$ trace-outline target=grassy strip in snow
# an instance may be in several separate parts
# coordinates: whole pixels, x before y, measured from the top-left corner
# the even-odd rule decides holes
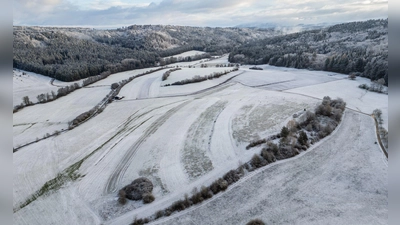
[[[125,129],[122,129],[114,135],[97,148],[83,158],[77,162],[73,164],[61,172],[54,178],[48,181],[37,191],[33,194],[23,203],[17,207],[13,209],[14,213],[30,204],[31,203],[41,196],[51,192],[52,191],[56,191],[62,187],[62,186],[68,182],[77,180],[79,178],[84,176],[77,172],[81,166],[83,162],[99,150],[113,139]]]
[[[310,144],[314,144],[321,139],[329,135],[341,120],[342,115],[345,108],[346,103],[340,99],[332,100],[328,97],[324,97],[322,104],[315,109],[315,113],[310,114],[308,113],[303,117],[303,121],[295,126],[288,127],[283,127],[279,137],[279,147],[275,143],[269,142],[268,147],[263,149],[259,154],[255,154],[250,161],[240,166],[236,169],[231,170],[222,177],[216,180],[208,187],[202,186],[199,192],[196,187],[190,197],[186,194],[184,199],[175,202],[163,210],[158,211],[152,216],[145,218],[135,218],[131,225],[142,225],[158,219],[162,217],[169,217],[172,213],[184,210],[211,198],[218,193],[226,190],[228,186],[238,181],[245,176],[246,171],[250,172],[274,162],[280,160],[293,157],[299,154],[299,150],[306,150]],[[317,137],[308,139],[306,132],[310,132],[306,125],[310,125],[312,130],[315,126],[321,129]],[[336,125],[335,127],[330,127],[332,123]],[[319,115],[318,121],[315,115]],[[329,127],[329,133],[326,128]],[[296,135],[299,130],[299,136]],[[292,121],[291,125],[295,125]],[[296,147],[300,144],[300,148]]]
[[[190,179],[194,179],[203,175],[210,171],[214,168],[211,161],[207,155],[207,153],[209,150],[211,135],[208,134],[213,132],[212,131],[216,120],[220,114],[225,108],[228,102],[225,101],[218,101],[204,111],[190,127],[188,131],[182,154],[182,161],[186,172]]]
[[[56,191],[62,187],[62,186],[68,182],[77,180],[79,178],[85,176],[83,175],[82,175],[77,172],[84,161],[87,159],[100,149],[106,144],[114,138],[118,133],[116,134],[93,151],[77,162],[73,164],[61,172],[54,178],[48,181],[37,191],[33,194],[23,203],[17,207],[13,209],[14,213],[25,207],[34,201],[41,196],[51,192],[52,191]]]
[[[157,107],[141,114],[135,117],[133,117],[138,111],[131,115],[120,130],[101,145],[94,150],[83,158],[70,166],[57,175],[56,177],[48,181],[37,191],[33,194],[23,203],[17,207],[13,209],[14,213],[30,204],[38,198],[52,191],[56,191],[62,187],[66,182],[74,181],[84,176],[77,172],[80,168],[83,162],[102,148],[108,143],[123,132],[125,131],[129,132],[125,136],[129,135],[131,133],[146,122],[152,118],[152,117],[145,120],[136,126],[132,128],[128,129],[128,124],[133,121],[143,116],[148,113],[160,108],[176,103],[177,102],[173,102],[168,104]]]
[[[383,122],[383,120],[381,116],[382,115],[382,111],[378,109],[375,109],[373,112],[372,116],[375,122],[377,137],[379,143],[386,157],[388,158],[388,131],[382,126]]]

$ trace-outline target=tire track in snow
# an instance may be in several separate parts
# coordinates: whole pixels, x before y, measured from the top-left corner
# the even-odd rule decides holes
[[[108,179],[105,190],[105,193],[112,193],[116,191],[116,187],[123,177],[133,158],[135,154],[141,145],[146,141],[148,137],[155,133],[158,129],[161,126],[174,114],[179,110],[191,102],[192,101],[186,101],[180,104],[169,110],[163,115],[149,126],[144,133],[140,136],[136,142],[125,154],[121,161],[117,166],[109,179]]]
[[[220,114],[225,108],[228,102],[219,100],[210,106],[197,117],[196,121],[190,126],[188,131],[186,135],[186,139],[184,143],[184,147],[181,153],[181,162],[189,179],[195,179],[209,172],[214,168],[212,162],[209,157],[212,136],[215,122]]]
[[[134,101],[150,99],[158,99],[175,97],[179,97],[194,96],[197,98],[201,98],[211,94],[214,93],[218,92],[230,86],[236,84],[232,82],[229,82],[236,77],[245,73],[247,71],[243,71],[239,73],[216,85],[197,91],[191,93],[179,94],[166,95],[154,97],[141,98],[133,99],[127,99],[119,100],[118,102]],[[150,89],[150,87],[152,83],[150,83],[149,87]]]
[[[153,82],[157,79],[159,79],[159,77],[153,77],[155,78],[150,78],[148,79],[144,82],[138,95],[138,99],[144,99],[149,98],[149,96],[150,88]]]
[[[262,87],[267,86],[278,84],[285,83],[293,81],[297,81],[294,79],[289,80],[281,81],[277,82],[269,83],[258,85],[248,85],[241,82],[239,81],[235,81],[238,83],[242,84],[242,85],[254,88]]]
[[[226,108],[226,104],[225,104],[222,110],[221,110],[213,121],[213,123],[209,137],[208,144],[208,152],[211,152],[211,147],[212,137],[214,133],[215,128],[215,124],[218,119],[220,115],[225,109]]]
[[[248,173],[238,181],[228,187],[228,189],[213,196],[212,198],[190,208],[179,212],[176,212],[172,215],[168,217],[163,217],[160,219],[150,222],[149,224],[181,224],[174,219],[185,216],[194,211],[203,208],[222,197],[231,194],[230,192],[237,190],[241,186],[246,186],[250,179],[254,177],[259,176],[266,170],[268,170],[272,167],[276,167],[281,164],[286,165],[294,161],[303,160],[308,157],[310,162],[319,162],[319,164],[324,164],[320,162],[324,162],[338,154],[336,150],[324,151],[321,155],[321,149],[326,143],[330,143],[334,146],[339,146],[343,147],[341,143],[337,139],[341,140],[340,136],[346,136],[342,133],[351,133],[353,137],[357,137],[361,135],[362,131],[360,128],[361,123],[360,114],[364,114],[356,111],[346,112],[343,115],[343,120],[333,132],[327,137],[315,144],[311,148],[297,156],[291,158],[278,161],[256,170]],[[303,164],[299,171],[306,171],[308,172],[319,171],[315,168],[322,168],[314,163]],[[313,183],[303,182],[305,187],[310,187]],[[290,200],[289,198],[284,202],[280,202],[287,204]],[[292,181],[289,180],[286,184],[289,186]],[[354,121],[355,124],[349,125],[350,121]],[[304,188],[303,190],[309,190],[308,188]],[[347,143],[346,147],[351,144]],[[355,139],[360,142],[358,138]],[[361,147],[362,144],[358,143]],[[322,159],[318,157],[324,157]]]

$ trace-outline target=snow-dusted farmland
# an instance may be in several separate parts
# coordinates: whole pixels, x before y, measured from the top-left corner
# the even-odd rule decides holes
[[[314,86],[301,87],[292,89],[286,91],[289,92],[303,94],[319,98],[323,98],[325,96],[330,96],[334,98],[339,97],[343,99],[347,102],[347,107],[368,114],[372,114],[374,109],[378,109],[382,110],[383,126],[388,130],[388,95],[369,91],[363,89],[357,88],[361,84],[366,84],[370,85],[371,81],[368,79],[360,77],[357,77],[357,79],[353,81],[345,80],[338,80],[333,82],[329,82],[321,84]]]
[[[36,104],[37,100],[37,96],[41,94],[51,93],[52,90],[56,93],[59,88],[65,86],[73,84],[75,82],[64,82],[56,80],[53,81],[53,85],[51,82],[52,78],[31,72],[24,71],[20,70],[13,70],[13,104],[14,106],[22,103],[22,97],[28,96],[30,101]],[[78,84],[82,81],[77,81]]]
[[[28,146],[14,153],[14,213],[14,224],[129,224],[135,216],[142,217],[151,215],[202,185],[208,185],[228,171],[249,160],[260,147],[245,151],[245,146],[251,141],[276,133],[299,111],[312,110],[323,96],[342,97],[350,107],[365,106],[360,111],[368,111],[368,101],[357,103],[360,80],[350,81],[345,76],[331,73],[262,66],[264,71],[254,71],[245,66],[239,70],[212,80],[179,86],[162,87],[161,76],[167,69],[137,78],[123,87],[119,94],[126,98],[112,103],[100,114],[72,130]],[[358,218],[363,216],[376,223],[387,223],[387,161],[377,145],[373,120],[367,115],[347,110],[343,122],[333,134],[308,151],[292,159],[272,164],[259,171],[249,174],[229,190],[200,205],[159,222],[165,224],[244,224],[255,217],[262,218],[265,222],[286,223],[325,223],[330,221],[359,223]],[[53,102],[28,107],[14,114],[14,144],[30,140],[58,126],[63,127],[69,120],[97,104],[110,90],[109,85],[145,71],[139,70],[115,74],[86,88],[78,90]],[[148,205],[131,201],[123,206],[117,204],[117,191],[141,175],[153,181],[155,201]],[[18,211],[17,207],[49,181],[79,161],[79,166],[73,170],[83,176],[78,179],[61,181],[60,187],[41,196]],[[378,101],[383,111],[387,105],[387,96],[379,94],[368,100]],[[197,74],[199,70],[219,71],[223,68],[185,68],[181,71]],[[343,94],[335,95],[334,83],[349,90]],[[167,80],[172,79],[179,71],[174,71]],[[222,58],[219,63],[227,60]]]
[[[281,91],[291,89],[298,87],[302,87],[321,84],[339,80],[342,79],[347,79],[346,75],[329,72],[317,71],[302,70],[290,68],[277,67],[266,65],[257,66],[265,70],[250,70],[248,66],[244,66],[242,69],[247,71],[247,73],[235,79],[236,80],[241,83],[248,86],[257,87],[269,90]]]
[[[117,83],[123,80],[128,79],[133,76],[135,76],[141,74],[154,68],[149,69],[149,68],[145,69],[140,69],[122,72],[114,74],[109,75],[107,78],[101,80],[90,85],[89,86],[89,87],[104,86],[111,86],[111,84],[116,83]]]
[[[268,224],[388,224],[388,167],[387,162],[378,145],[374,144],[375,137],[373,120],[369,116],[350,111],[346,111],[343,123],[334,134],[325,141],[312,149],[292,159],[282,161],[250,174],[227,191],[191,210],[185,211],[169,218],[151,224],[245,224],[252,219],[259,218]]]
[[[68,128],[68,122],[72,120],[80,114],[89,110],[99,103],[110,91],[110,87],[97,87],[95,88],[83,88],[75,91],[66,96],[60,98],[54,101],[42,104],[39,104],[27,107],[13,114],[13,135],[14,147],[36,140],[36,138],[41,138],[47,134],[52,134],[56,131],[64,130]]]
[[[182,58],[195,56],[197,55],[201,55],[206,53],[206,52],[194,50],[190,51],[189,51],[179,54],[163,58],[166,59],[172,57],[174,57],[178,59],[178,60]]]
[[[170,84],[187,79],[191,79],[195,77],[196,76],[204,77],[205,76],[211,75],[216,72],[217,73],[219,73],[232,70],[233,68],[234,67],[230,67],[214,68],[216,67],[208,68],[203,68],[197,67],[199,68],[183,68],[180,70],[176,70],[178,71],[171,72],[170,76],[164,81],[162,81],[162,85]]]
[[[207,60],[207,61],[203,63],[206,64],[209,66],[224,65],[229,64],[228,57],[229,55],[227,54],[210,60]]]

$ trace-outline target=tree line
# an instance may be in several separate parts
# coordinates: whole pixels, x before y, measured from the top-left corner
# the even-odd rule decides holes
[[[347,74],[355,72],[360,76],[366,77],[372,80],[384,79],[387,86],[388,82],[388,19],[383,20],[372,20],[340,24],[326,28],[301,32],[285,35],[272,37],[260,40],[256,40],[234,49],[229,56],[229,61],[235,63],[241,63],[258,65],[261,64],[267,64],[275,66],[329,71]]]
[[[51,77],[59,80],[68,82],[95,76],[107,71],[111,73],[121,72],[129,70],[161,66],[176,62],[172,57],[165,60],[162,58],[193,50],[207,51],[207,54],[183,59],[189,61],[230,52],[233,46],[237,46],[255,37],[260,38],[272,35],[271,31],[245,28],[210,28],[175,26],[140,26],[136,25],[113,30],[98,30],[86,28],[55,28],[33,27],[14,27],[13,32],[14,39],[13,46],[13,67]]]

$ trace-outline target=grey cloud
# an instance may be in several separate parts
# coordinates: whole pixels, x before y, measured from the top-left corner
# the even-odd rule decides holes
[[[387,17],[387,10],[382,9],[382,3],[377,4],[375,10],[370,4],[368,9],[360,6],[361,10],[353,6],[354,2],[346,1],[336,1],[336,5],[329,1],[306,1],[291,5],[288,1],[246,1],[246,5],[240,5],[245,1],[239,0],[229,0],[214,1],[216,0],[190,1],[164,0],[158,4],[152,3],[145,7],[112,7],[102,10],[81,10],[67,2],[60,0],[60,3],[52,6],[52,10],[44,12],[37,12],[31,8],[27,7],[27,0],[17,0],[14,6],[14,25],[94,25],[115,26],[135,24],[167,24],[182,25],[205,26],[233,26],[240,24],[251,22],[264,22],[289,23],[294,24],[299,23],[298,18],[305,19],[300,23],[333,22],[346,22],[342,20],[360,20],[369,19],[368,15],[382,18]]]

